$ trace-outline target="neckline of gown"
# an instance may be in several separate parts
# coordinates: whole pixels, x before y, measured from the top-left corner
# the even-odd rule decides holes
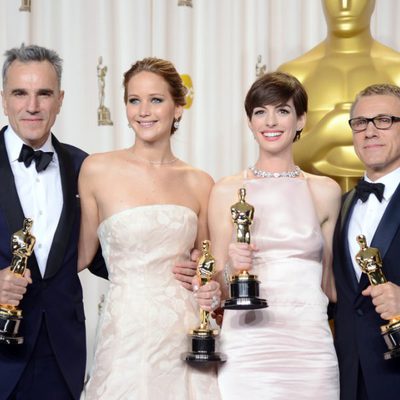
[[[97,231],[99,231],[103,225],[110,221],[111,220],[123,214],[133,211],[139,210],[145,208],[167,208],[165,207],[172,208],[179,208],[187,211],[193,215],[194,215],[197,220],[197,215],[195,211],[191,208],[187,206],[176,204],[164,203],[166,204],[151,204],[139,205],[131,207],[125,209],[112,214],[104,219],[99,223]]]
[[[252,183],[261,184],[265,183],[272,184],[279,184],[279,182],[286,182],[284,183],[293,182],[298,182],[307,183],[307,178],[298,178],[300,177],[295,178],[289,177],[269,178],[250,178],[244,177],[243,180],[243,184],[245,185],[248,183]]]

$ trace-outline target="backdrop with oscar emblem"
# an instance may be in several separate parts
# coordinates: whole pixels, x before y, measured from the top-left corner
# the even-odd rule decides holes
[[[0,51],[26,43],[34,43],[55,49],[64,59],[63,87],[65,91],[64,104],[53,131],[60,140],[80,147],[90,153],[106,151],[130,146],[134,140],[132,131],[128,128],[123,101],[122,75],[133,62],[148,56],[166,58],[174,62],[189,90],[188,99],[180,127],[173,139],[174,151],[178,157],[210,173],[215,179],[232,174],[252,163],[256,156],[256,147],[248,129],[243,106],[244,96],[257,75],[280,68],[299,75],[310,94],[309,128],[304,130],[304,147],[313,149],[314,160],[304,159],[306,151],[299,145],[295,158],[312,170],[338,177],[346,184],[351,182],[345,177],[360,174],[359,165],[352,155],[346,123],[348,104],[359,87],[374,78],[400,83],[400,68],[393,68],[393,64],[399,65],[400,33],[397,20],[400,13],[400,2],[393,0],[375,1],[266,0],[0,0]],[[371,15],[360,19],[361,25],[367,23],[373,42],[364,38],[354,53],[365,50],[364,46],[371,46],[362,57],[346,58],[346,62],[333,62],[321,57],[321,47],[316,48],[308,59],[307,52],[323,43],[335,21],[334,10],[324,10],[322,3],[347,7],[352,4],[372,4]],[[90,366],[94,338],[102,299],[107,287],[105,282],[84,271],[82,275],[87,319]],[[337,92],[329,85],[318,91],[318,79],[329,81],[330,66],[344,83],[353,82],[356,75],[364,77],[348,90]],[[304,73],[311,70],[305,63],[319,58],[322,73],[314,76]],[[335,131],[338,135],[328,152],[315,145],[333,137]],[[383,61],[376,71],[370,68],[379,57]],[[7,119],[1,114],[0,123],[5,126]],[[338,156],[346,162],[334,163]],[[353,70],[354,59],[360,68]]]

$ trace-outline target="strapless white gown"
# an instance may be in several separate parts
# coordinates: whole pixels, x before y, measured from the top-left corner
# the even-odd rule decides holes
[[[171,270],[178,261],[187,258],[196,238],[197,228],[197,216],[190,208],[176,205],[149,205],[129,209],[113,215],[100,224],[98,233],[109,274],[110,283],[100,324],[92,372],[82,397],[87,400],[117,400],[121,399],[154,400],[200,400],[220,399],[215,370],[195,370],[180,359],[180,354],[189,350],[187,335],[190,329],[197,327],[199,320],[199,310],[192,293],[182,287],[175,279]]]
[[[260,297],[267,299],[269,307],[265,309],[245,311],[225,310],[221,337],[221,351],[227,354],[228,360],[220,369],[218,378],[222,400],[339,400],[338,363],[327,318],[328,299],[321,289],[323,239],[316,213],[306,179],[281,178],[276,179],[253,179],[243,181],[247,191],[246,201],[255,207],[255,218],[251,227],[252,241],[259,250],[256,254],[253,272],[261,280]]]

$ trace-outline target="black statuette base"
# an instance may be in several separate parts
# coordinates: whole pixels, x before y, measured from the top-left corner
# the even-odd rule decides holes
[[[400,357],[400,324],[398,323],[393,326],[387,325],[385,330],[382,334],[389,351],[384,353],[384,360],[388,360]]]
[[[215,344],[214,331],[210,330],[206,333],[203,333],[199,335],[195,333],[191,334],[192,344],[192,352],[183,353],[180,358],[188,363],[192,363],[198,365],[204,364],[225,362],[227,357],[223,354],[215,351]]]
[[[259,295],[259,281],[257,280],[255,275],[249,275],[247,279],[243,279],[241,276],[235,277],[231,280],[229,290],[230,294],[230,298],[224,301],[222,307],[225,309],[241,310],[252,309],[259,309],[268,307],[267,301],[258,297]]]
[[[21,317],[15,316],[5,316],[0,313],[0,344],[23,344],[23,337],[18,336],[18,331],[21,319]]]

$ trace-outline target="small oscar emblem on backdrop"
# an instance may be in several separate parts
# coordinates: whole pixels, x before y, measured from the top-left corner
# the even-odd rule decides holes
[[[192,0],[178,0],[178,6],[189,7],[193,7],[193,5]]]
[[[192,106],[194,98],[194,92],[193,83],[190,75],[188,74],[180,74],[183,83],[187,90],[187,93],[185,97],[186,103],[184,107],[185,109],[189,109]]]
[[[226,357],[223,353],[215,352],[215,338],[218,334],[218,330],[210,328],[210,324],[209,320],[210,312],[200,309],[200,326],[190,331],[189,335],[191,338],[191,351],[182,354],[181,358],[185,361],[196,364],[205,364],[215,362],[222,362],[226,361]],[[210,253],[210,241],[204,240],[202,243],[202,254],[198,261],[197,274],[200,280],[202,286],[203,285],[210,281],[215,272],[215,260]]]
[[[21,4],[19,10],[20,11],[24,11],[31,12],[31,0],[21,0]]]
[[[98,60],[97,70],[99,98],[99,105],[97,114],[98,114],[98,126],[105,125],[113,125],[111,118],[109,109],[104,105],[105,95],[105,79],[107,72],[107,66],[102,66],[102,57],[100,56]]]
[[[356,255],[356,261],[360,267],[363,273],[367,274],[370,284],[373,286],[388,282],[382,270],[383,265],[379,249],[367,246],[367,242],[364,235],[357,236],[357,241],[360,246],[360,250]],[[400,316],[394,316],[389,322],[388,324],[381,326],[381,333],[388,349],[388,351],[384,353],[384,359],[387,360],[400,357]]]
[[[266,65],[262,63],[262,56],[260,55],[258,55],[257,62],[255,66],[255,72],[256,78],[259,78],[263,76],[266,72]]]
[[[266,300],[259,298],[259,282],[256,275],[249,274],[248,271],[244,270],[237,275],[229,277],[229,292],[230,298],[224,301],[223,308],[240,310],[266,308],[267,304]],[[240,201],[231,206],[231,211],[232,221],[236,228],[236,236],[237,242],[250,244],[250,227],[253,221],[254,215],[254,207],[245,201],[246,189],[240,188],[238,194]]]
[[[15,274],[23,276],[27,266],[29,256],[32,254],[36,239],[30,232],[33,222],[31,218],[25,218],[23,224],[23,228],[12,235],[11,240],[12,259],[11,262],[10,271]],[[22,319],[22,311],[15,306],[4,304],[0,304],[0,343],[11,344],[23,344],[23,337],[18,334],[20,323]]]

